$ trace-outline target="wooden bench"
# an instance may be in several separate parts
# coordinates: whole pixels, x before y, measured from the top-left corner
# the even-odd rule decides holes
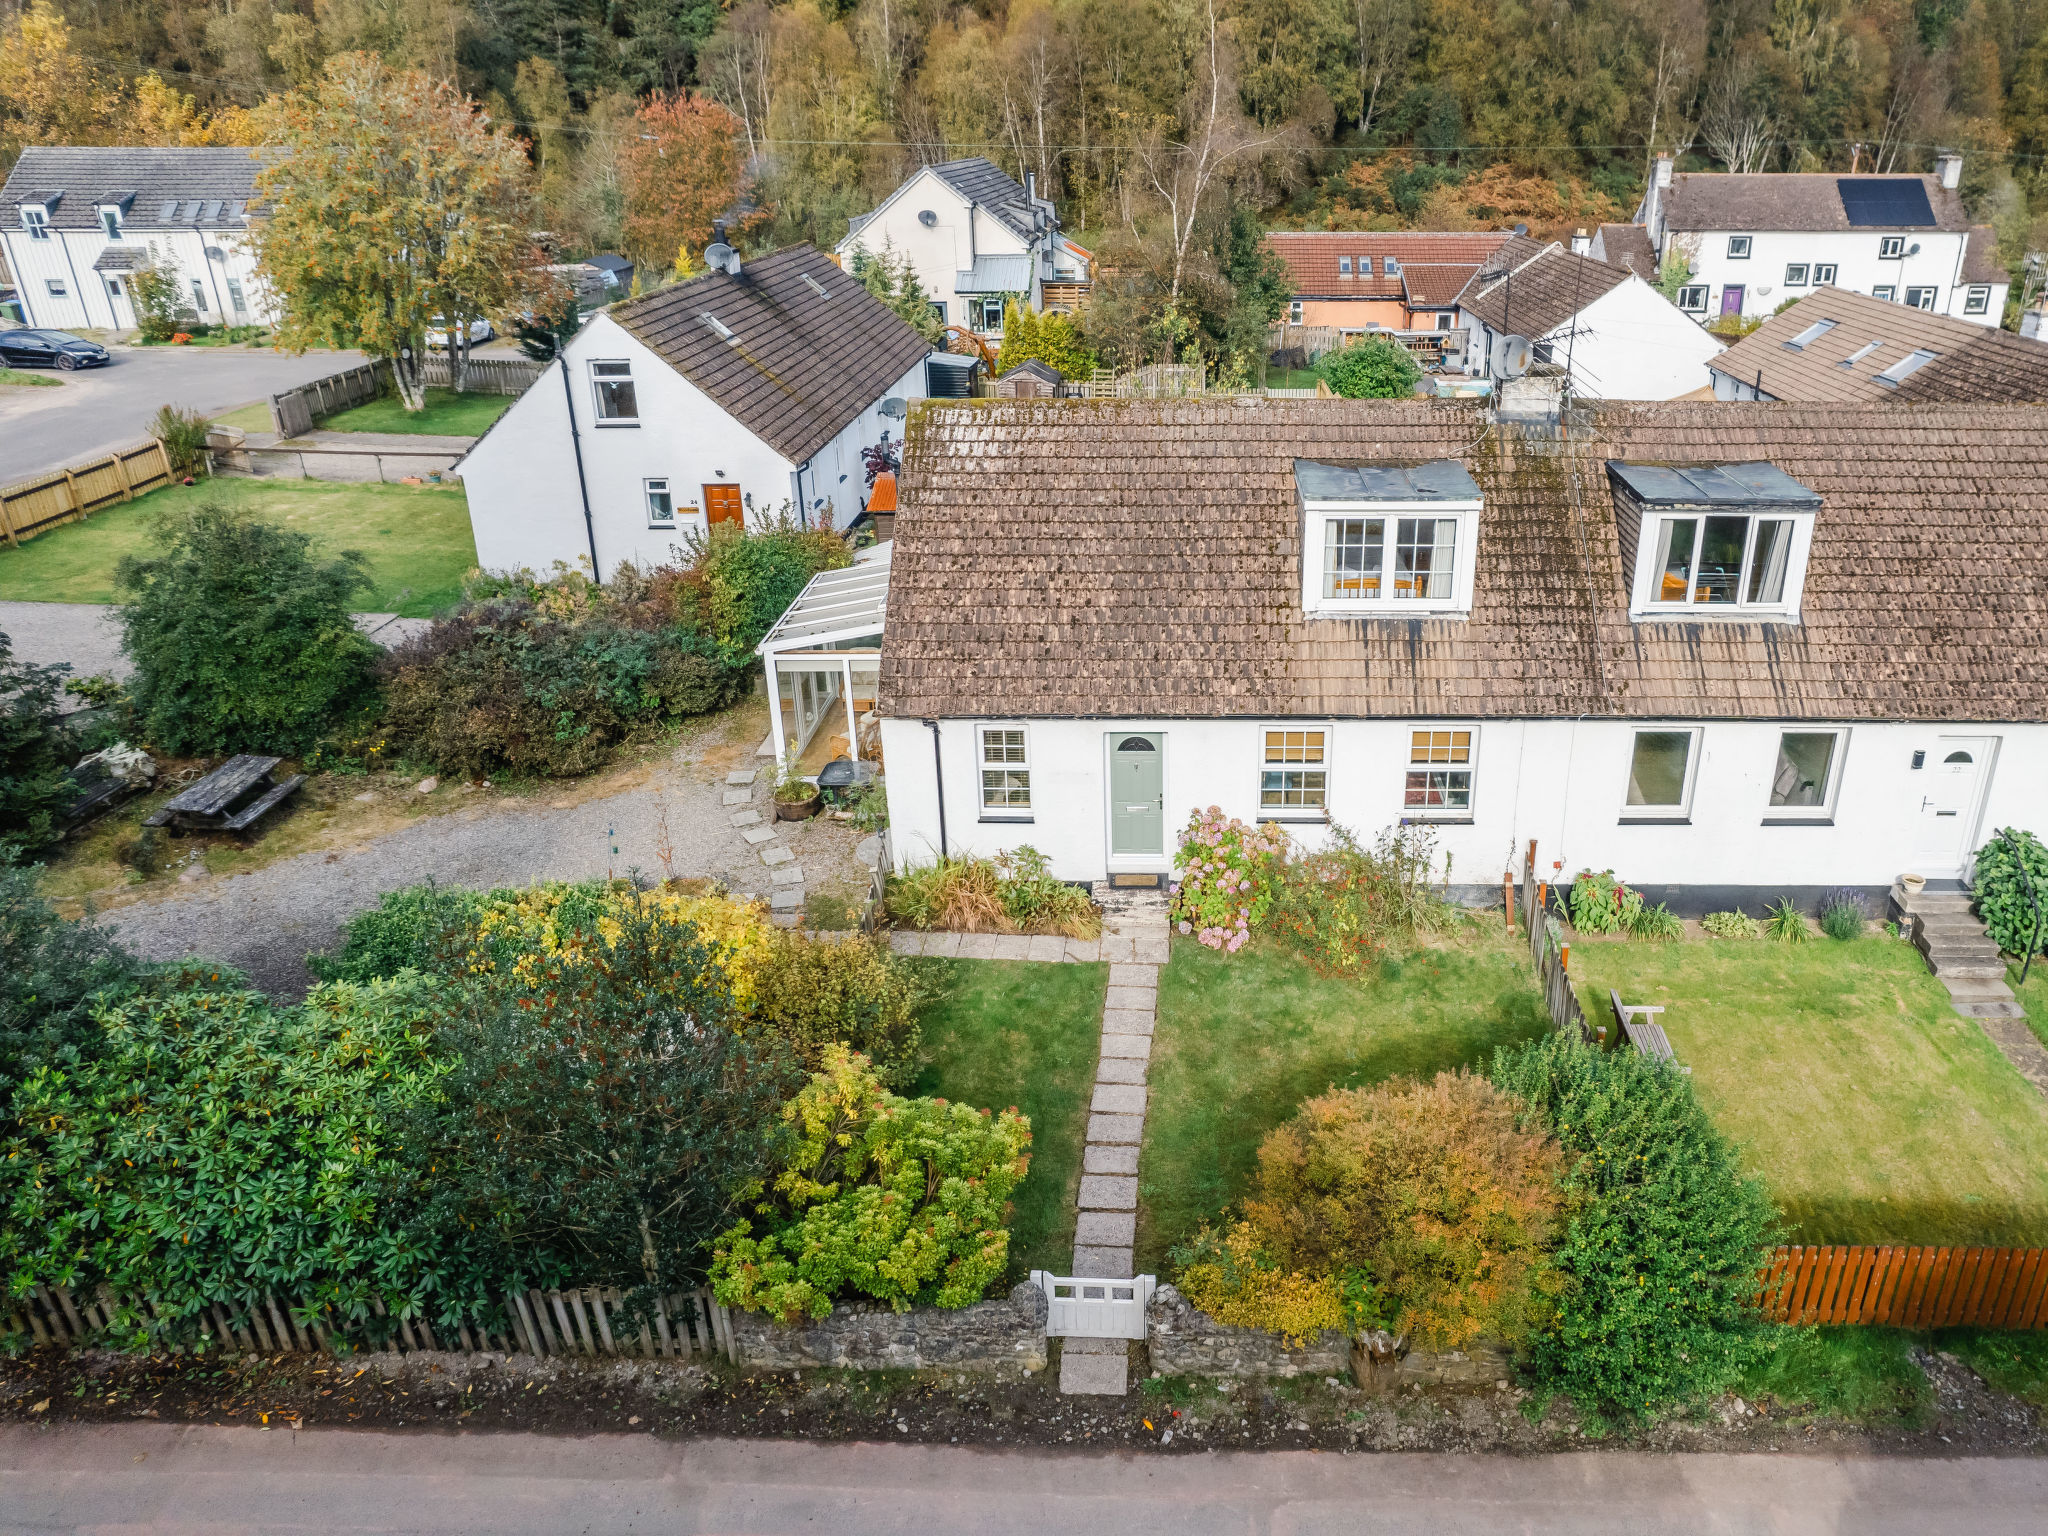
[[[1663,1029],[1653,1016],[1664,1012],[1662,1005],[1631,1005],[1623,1003],[1617,991],[1610,989],[1610,1005],[1623,1034],[1639,1053],[1653,1060],[1677,1065],[1674,1051]],[[1689,1073],[1691,1068],[1679,1068]]]
[[[179,794],[144,821],[146,826],[168,826],[174,837],[190,831],[220,831],[239,836],[303,786],[303,774],[276,781],[272,776],[280,758],[244,754],[235,757]]]

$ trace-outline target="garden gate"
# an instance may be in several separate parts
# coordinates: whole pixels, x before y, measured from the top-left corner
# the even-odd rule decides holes
[[[1148,1275],[1119,1279],[1056,1276],[1044,1271],[1032,1271],[1032,1281],[1044,1291],[1048,1301],[1047,1337],[1099,1338],[1141,1340],[1147,1337],[1146,1311],[1156,1285],[1156,1277]]]

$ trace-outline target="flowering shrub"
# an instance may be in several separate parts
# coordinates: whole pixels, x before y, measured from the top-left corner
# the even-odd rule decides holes
[[[1281,1333],[1296,1347],[1318,1332],[1338,1328],[1351,1335],[1382,1324],[1376,1288],[1360,1273],[1345,1277],[1310,1274],[1280,1267],[1261,1246],[1258,1233],[1249,1222],[1239,1221],[1221,1235],[1204,1225],[1187,1246],[1173,1251],[1178,1287],[1190,1304],[1225,1326],[1257,1327]]]
[[[755,973],[772,948],[774,929],[758,906],[709,895],[687,895],[665,887],[643,892],[621,885],[551,883],[494,895],[476,920],[469,958],[470,969],[479,972],[500,969],[531,986],[546,970],[548,962],[596,943],[607,949],[618,944],[627,910],[645,914],[655,932],[674,934],[680,942],[700,944],[726,978],[734,1008],[746,1013],[755,1002]]]
[[[1249,940],[1251,928],[1265,917],[1287,846],[1285,834],[1276,826],[1247,826],[1213,806],[1190,817],[1175,858],[1181,877],[1174,887],[1170,915],[1180,933],[1191,934],[1206,946],[1233,954]]]
[[[1323,975],[1357,975],[1380,959],[1389,939],[1453,926],[1455,911],[1430,884],[1435,852],[1428,828],[1400,827],[1384,830],[1369,850],[1348,829],[1332,824],[1322,850],[1286,863],[1274,886],[1267,928]]]
[[[1597,874],[1582,870],[1574,879],[1569,898],[1572,924],[1582,934],[1622,934],[1636,938],[1667,939],[1682,936],[1682,922],[1662,902],[1650,907],[1640,891],[1628,887],[1609,870]]]

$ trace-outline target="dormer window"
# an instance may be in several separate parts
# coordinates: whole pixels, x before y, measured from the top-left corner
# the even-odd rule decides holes
[[[46,240],[50,238],[47,211],[43,205],[23,205],[20,209],[21,225],[31,240]]]
[[[122,237],[121,211],[117,205],[103,205],[98,210],[100,219],[106,238],[110,241],[120,241]]]
[[[1796,620],[1819,496],[1767,463],[1685,467],[1610,461],[1609,470],[1625,567],[1631,574],[1631,616],[1638,619],[1661,617]]]
[[[1396,257],[1390,255],[1383,258],[1383,265],[1384,275],[1389,278],[1398,278],[1401,274],[1400,264]]]
[[[1312,615],[1463,615],[1470,611],[1481,495],[1470,475],[1453,460],[1410,466],[1349,466],[1297,461],[1295,469],[1302,514],[1303,610]]]

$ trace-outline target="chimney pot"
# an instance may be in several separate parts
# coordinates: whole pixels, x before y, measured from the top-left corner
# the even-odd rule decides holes
[[[1963,163],[1962,155],[1955,152],[1944,152],[1936,156],[1935,169],[1939,185],[1944,189],[1955,190],[1959,186]]]

